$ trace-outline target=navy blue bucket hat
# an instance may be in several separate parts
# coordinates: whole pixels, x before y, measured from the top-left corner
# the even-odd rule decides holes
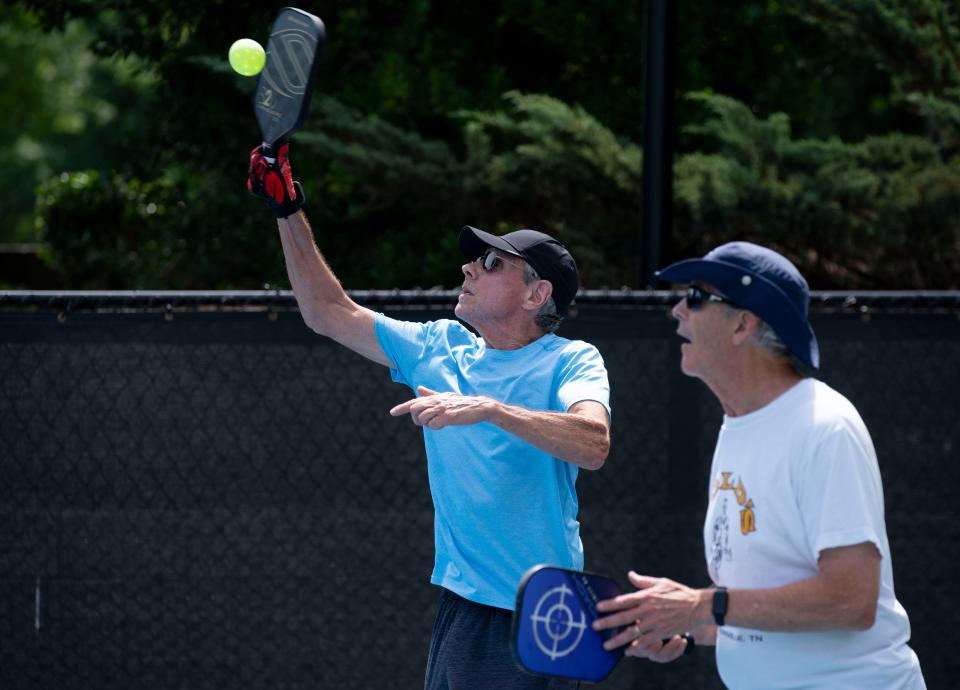
[[[816,338],[808,319],[809,301],[809,289],[806,281],[795,266],[786,258],[773,250],[748,242],[737,241],[722,245],[711,251],[702,258],[679,261],[657,272],[657,277],[671,283],[689,283],[699,280],[712,286],[735,306],[752,312],[769,324],[794,356],[813,370],[819,369],[819,350]]]

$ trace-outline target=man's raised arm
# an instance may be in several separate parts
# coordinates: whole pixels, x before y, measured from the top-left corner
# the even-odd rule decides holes
[[[307,326],[377,363],[390,367],[390,362],[376,338],[374,312],[357,304],[348,296],[323,258],[314,241],[312,230],[304,213],[300,208],[304,200],[302,187],[292,179],[287,143],[280,148],[275,163],[262,156],[259,146],[251,152],[247,186],[251,193],[263,199],[276,215],[289,278],[301,313]]]

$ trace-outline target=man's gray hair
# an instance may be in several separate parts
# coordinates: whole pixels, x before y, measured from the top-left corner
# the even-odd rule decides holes
[[[558,313],[555,301],[551,295],[537,313],[535,317],[535,324],[539,327],[546,333],[553,333],[558,329],[563,319]],[[523,280],[525,284],[529,284],[541,278],[532,266],[528,263],[524,262],[523,267]]]
[[[758,317],[759,327],[753,339],[759,347],[772,355],[789,363],[798,374],[804,377],[814,376],[814,372],[805,364],[794,355],[790,351],[772,327],[765,321]]]

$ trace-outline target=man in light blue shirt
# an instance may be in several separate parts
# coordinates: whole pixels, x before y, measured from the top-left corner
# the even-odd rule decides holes
[[[514,663],[509,644],[512,611],[519,582],[526,569],[543,562],[579,570],[583,565],[575,481],[579,468],[599,469],[609,452],[609,385],[602,359],[594,346],[554,335],[579,286],[575,261],[560,241],[528,228],[499,237],[468,226],[460,231],[459,246],[467,261],[462,267],[464,278],[455,313],[472,331],[453,319],[422,323],[399,321],[357,305],[348,297],[318,251],[283,149],[275,162],[265,160],[257,148],[252,154],[248,188],[276,212],[290,280],[305,322],[313,330],[390,369],[393,379],[414,389],[418,396],[390,410],[394,416],[407,415],[423,429],[434,508],[436,556],[431,581],[441,587],[425,682],[427,689],[563,688],[572,685],[524,674]]]

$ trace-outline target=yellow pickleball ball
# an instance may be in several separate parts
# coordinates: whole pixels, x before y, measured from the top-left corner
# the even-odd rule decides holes
[[[265,49],[256,41],[245,37],[234,42],[229,49],[228,57],[231,67],[238,73],[244,76],[255,76],[262,70],[265,64]]]

